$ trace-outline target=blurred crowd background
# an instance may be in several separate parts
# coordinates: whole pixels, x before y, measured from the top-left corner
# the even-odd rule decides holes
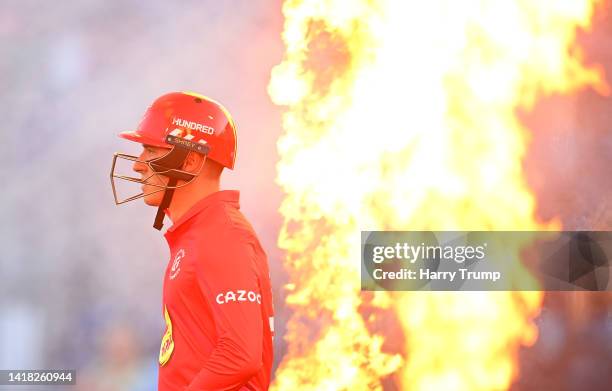
[[[282,273],[276,239],[281,220],[276,211],[282,195],[274,183],[276,154],[275,142],[280,132],[280,109],[271,104],[266,89],[271,67],[282,59],[280,1],[261,0],[239,1],[110,1],[88,0],[53,2],[8,0],[0,2],[0,61],[2,128],[0,177],[4,181],[0,195],[2,206],[0,272],[0,368],[76,368],[82,390],[152,390],[156,388],[156,361],[164,325],[161,313],[161,277],[169,256],[166,241],[152,226],[155,210],[138,201],[120,207],[114,206],[109,178],[112,154],[117,151],[139,154],[140,148],[116,137],[119,131],[135,128],[148,105],[158,96],[169,91],[194,90],[223,102],[236,119],[239,130],[239,155],[235,172],[225,172],[222,187],[241,189],[241,206],[253,225],[270,257],[278,308]]]
[[[237,120],[239,143],[236,171],[224,173],[223,187],[240,189],[242,209],[252,223],[269,255],[277,313],[276,364],[283,358],[283,325],[289,314],[284,303],[282,253],[275,244],[281,220],[277,210],[283,195],[275,183],[276,141],[281,131],[281,108],[272,105],[266,91],[270,70],[283,56],[281,0],[184,0],[179,3],[159,0],[81,1],[1,0],[0,5],[0,116],[0,195],[0,368],[77,368],[80,391],[138,391],[155,389],[158,348],[164,325],[160,307],[162,274],[169,256],[164,238],[151,227],[155,211],[138,202],[115,207],[108,177],[114,151],[137,153],[139,148],[115,137],[118,132],[135,127],[152,99],[168,91],[195,90],[223,102]],[[558,215],[567,229],[612,230],[612,100],[588,90],[574,96],[553,96],[541,102],[532,113],[519,113],[534,135],[525,163],[528,180],[538,198],[538,213],[544,220]],[[538,322],[541,336],[534,347],[521,351],[521,373],[515,389],[564,389],[569,386],[590,389],[612,384],[612,298],[609,293],[548,293]],[[608,80],[612,82],[612,6],[608,2],[597,15],[594,31],[579,34],[588,62],[603,64]]]

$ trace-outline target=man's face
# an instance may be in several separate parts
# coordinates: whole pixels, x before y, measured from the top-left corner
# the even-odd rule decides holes
[[[142,185],[141,189],[145,195],[144,200],[147,205],[154,206],[159,206],[163,198],[164,192],[161,187],[150,185],[151,183],[166,186],[168,182],[168,177],[161,175],[154,175],[154,171],[147,164],[140,162],[134,162],[132,169],[139,174],[143,180],[148,178],[147,183]],[[149,161],[163,156],[169,152],[169,149],[165,148],[143,145],[143,150],[138,159],[141,161]]]

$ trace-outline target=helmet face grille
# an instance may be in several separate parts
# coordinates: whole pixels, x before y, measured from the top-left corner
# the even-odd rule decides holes
[[[203,160],[196,172],[189,172],[181,169],[189,150],[182,148],[174,148],[166,154],[158,158],[145,161],[136,156],[119,153],[115,153],[113,157],[110,173],[110,177],[111,185],[115,202],[118,205],[144,197],[148,195],[164,191],[171,189],[183,187],[191,183],[202,171],[206,159]],[[117,185],[114,181],[118,179],[124,183],[134,183],[144,185],[149,185],[157,189],[146,194],[142,191],[134,195],[120,198]],[[129,174],[122,174],[123,170],[118,168],[118,161],[125,162],[145,164],[149,166],[152,172],[149,176],[141,178],[133,176]],[[162,175],[172,179],[167,185],[157,183],[151,178]],[[177,181],[184,181],[177,185]]]

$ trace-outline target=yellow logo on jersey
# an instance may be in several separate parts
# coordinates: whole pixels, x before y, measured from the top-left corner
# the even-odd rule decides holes
[[[174,343],[172,333],[172,325],[170,317],[167,309],[164,305],[164,314],[166,326],[166,331],[162,339],[161,344],[159,356],[159,364],[163,366],[168,362],[171,356],[174,349]]]

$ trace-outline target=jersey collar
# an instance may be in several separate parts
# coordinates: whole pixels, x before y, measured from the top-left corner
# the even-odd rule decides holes
[[[166,235],[175,231],[184,223],[207,208],[211,205],[221,202],[235,203],[239,208],[239,191],[235,190],[224,190],[211,193],[196,203],[167,230],[165,234]]]

